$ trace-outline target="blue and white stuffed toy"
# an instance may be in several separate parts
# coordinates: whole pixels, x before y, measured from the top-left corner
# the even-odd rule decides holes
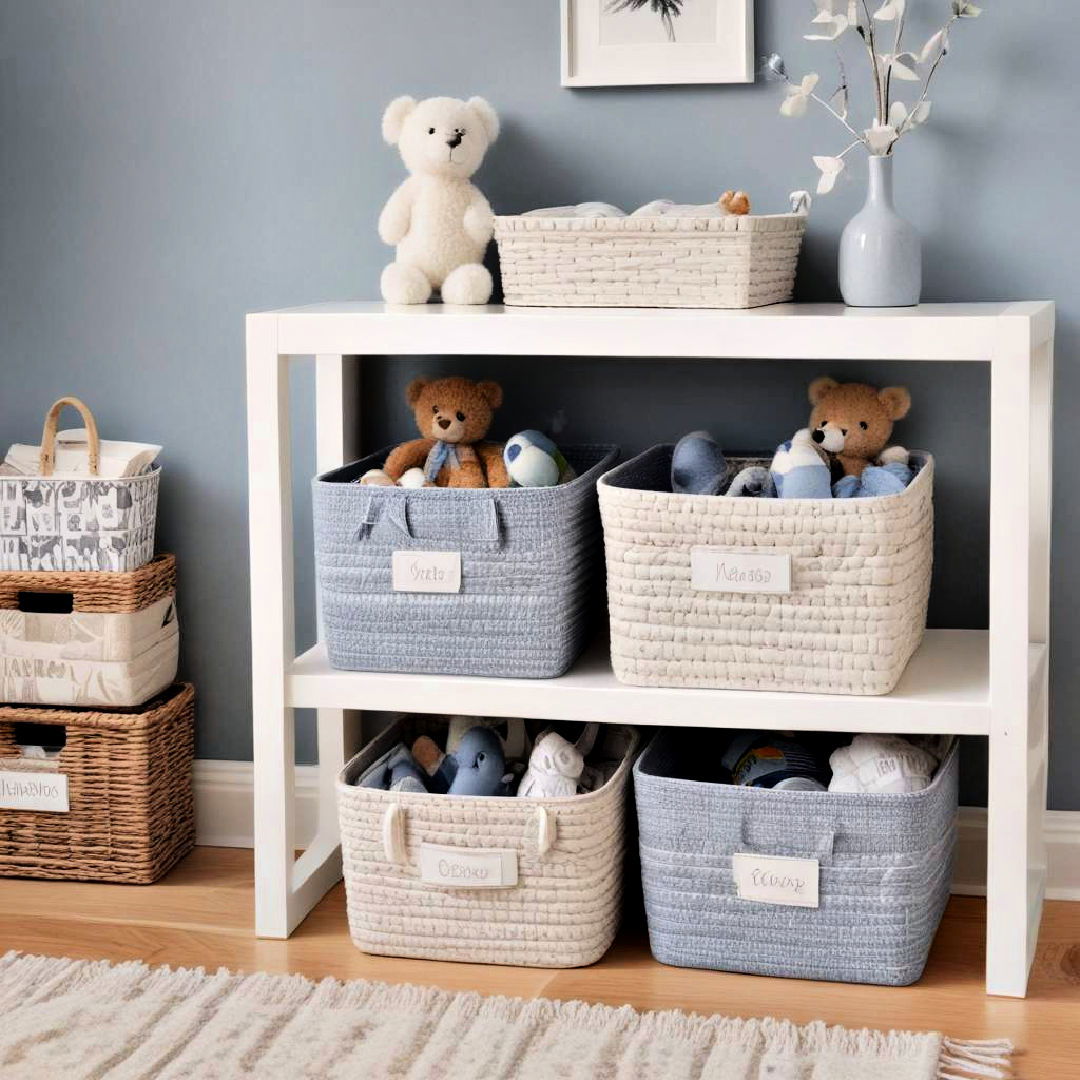
[[[516,434],[505,445],[503,457],[512,487],[540,487],[555,486],[574,478],[576,474],[553,441],[540,431],[529,429]]]
[[[769,470],[777,498],[832,498],[831,468],[827,457],[816,445],[807,427],[796,432],[792,437],[777,448]]]

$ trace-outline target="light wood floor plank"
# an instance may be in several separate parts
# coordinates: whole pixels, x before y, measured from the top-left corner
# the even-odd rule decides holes
[[[1080,904],[1048,903],[1028,999],[1021,1001],[987,998],[982,989],[985,921],[983,900],[953,897],[922,981],[912,988],[885,988],[771,979],[664,967],[651,958],[643,928],[629,925],[607,957],[592,968],[551,971],[367,957],[349,942],[342,886],[335,888],[287,942],[257,940],[252,933],[252,855],[246,850],[199,848],[159,885],[142,887],[0,879],[0,952],[12,949],[58,956],[279,973],[299,973],[311,978],[364,979],[411,983],[529,998],[537,996],[741,1016],[778,1016],[802,1023],[816,1019],[857,1027],[941,1030],[959,1038],[1011,1037],[1023,1051],[1017,1061],[1020,1080],[1069,1080],[1080,1075]]]

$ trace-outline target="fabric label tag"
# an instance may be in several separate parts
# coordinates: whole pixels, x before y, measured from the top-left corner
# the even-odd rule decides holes
[[[0,771],[0,809],[57,812],[65,813],[70,811],[68,777],[63,773],[28,771]]]
[[[819,908],[819,860],[736,852],[732,856],[732,868],[739,898],[760,903],[813,908]]]
[[[493,849],[473,849],[427,844],[421,844],[419,863],[422,882],[451,888],[500,888],[516,886],[518,882],[518,870],[517,853],[511,850]]]
[[[459,593],[461,589],[461,556],[459,552],[397,551],[392,553],[392,591],[432,593]]]
[[[791,555],[786,553],[763,553],[735,552],[709,547],[696,547],[691,550],[691,585],[694,590],[721,592],[786,594],[791,592]]]

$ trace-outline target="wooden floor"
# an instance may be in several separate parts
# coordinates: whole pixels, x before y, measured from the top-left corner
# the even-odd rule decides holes
[[[0,953],[10,949],[61,956],[252,971],[301,973],[310,977],[363,978],[524,997],[537,996],[751,1017],[770,1015],[804,1023],[816,1019],[852,1026],[943,1031],[957,1038],[1010,1037],[1021,1050],[1016,1074],[1024,1080],[1080,1079],[1080,903],[1048,903],[1028,999],[1020,1001],[985,997],[982,989],[984,904],[975,898],[953,898],[921,983],[897,989],[770,979],[664,967],[651,959],[643,932],[630,927],[607,957],[592,968],[554,971],[388,959],[363,955],[349,941],[341,885],[331,892],[288,942],[257,940],[253,935],[252,854],[248,851],[201,847],[159,884],[147,888],[0,879]]]

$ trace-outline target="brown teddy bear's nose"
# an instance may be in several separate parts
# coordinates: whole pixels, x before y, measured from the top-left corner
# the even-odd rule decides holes
[[[447,419],[438,419],[438,425],[444,430],[448,429],[451,423],[451,421]]]

